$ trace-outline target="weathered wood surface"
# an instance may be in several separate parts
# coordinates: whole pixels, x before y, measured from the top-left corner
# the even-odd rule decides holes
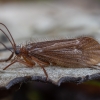
[[[6,87],[8,89],[13,85],[17,83],[18,83],[30,80],[38,80],[46,82],[50,82],[54,84],[59,85],[63,82],[73,82],[80,83],[85,81],[90,80],[97,78],[100,78],[100,71],[99,69],[85,68],[66,68],[55,66],[51,66],[45,67],[45,68],[47,72],[49,77],[47,81],[46,78],[46,77],[42,69],[38,66],[34,66],[33,68],[29,68],[26,66],[22,64],[18,63],[16,63],[8,68],[9,69],[4,70],[2,69],[6,66],[11,62],[3,62],[5,63],[0,63],[0,87]],[[5,57],[10,54],[6,52],[6,51],[2,53],[0,53],[1,58],[2,57]]]

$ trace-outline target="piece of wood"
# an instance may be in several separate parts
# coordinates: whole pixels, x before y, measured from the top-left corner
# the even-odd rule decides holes
[[[40,68],[42,67],[36,66],[32,68],[30,68],[22,64],[18,63],[15,64],[9,67],[8,69],[4,70],[2,69],[6,66],[11,62],[3,62],[5,63],[0,63],[0,87],[6,87],[8,89],[15,84],[18,83],[26,81],[34,80],[38,80],[46,82],[49,82],[54,84],[59,85],[64,82],[71,82],[80,83],[85,81],[90,80],[97,78],[100,78],[100,71],[99,69],[87,68],[67,68],[52,66],[45,67],[45,68],[47,72],[49,77],[48,76],[48,80],[46,80],[46,77],[42,69]],[[6,52],[1,52],[0,55],[1,57],[5,57],[10,54],[9,53],[9,52],[4,51]]]

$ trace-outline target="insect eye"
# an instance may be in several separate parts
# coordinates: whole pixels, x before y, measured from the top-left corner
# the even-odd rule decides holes
[[[17,50],[15,52],[16,55],[20,54],[20,52],[21,51]]]

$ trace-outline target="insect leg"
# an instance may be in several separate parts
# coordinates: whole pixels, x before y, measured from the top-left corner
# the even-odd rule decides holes
[[[50,64],[42,61],[34,57],[31,58],[38,63],[43,70],[45,75],[46,75],[46,80],[48,80],[48,75],[44,67],[45,66],[51,65]]]
[[[16,60],[14,61],[5,67],[3,70],[7,69],[8,67],[17,62]]]
[[[90,68],[98,70],[100,70],[100,65],[96,65],[89,67]]]
[[[19,62],[27,66],[31,67],[35,64],[29,63],[28,63],[20,59],[16,59],[18,60],[15,60],[5,67],[3,70],[7,69],[8,67],[17,62]]]
[[[13,57],[14,53],[13,51],[12,53],[9,57],[5,59],[1,59],[0,62],[7,62],[8,61]]]
[[[13,57],[14,53],[15,52],[12,52],[8,47],[7,49],[6,45],[1,42],[0,42],[4,47],[12,53],[8,58],[0,60],[0,62],[4,62],[8,61]]]
[[[46,76],[46,80],[48,77],[48,75],[44,67],[43,66],[48,64],[41,61],[34,57],[31,58],[33,59],[27,58],[23,56],[24,60],[28,63],[33,63],[33,61],[36,61],[40,66],[43,70]],[[35,66],[35,63],[31,66],[30,66],[31,68],[34,64]]]
[[[24,57],[23,55],[23,59],[28,63],[33,66],[31,66],[32,68],[35,64],[35,63],[31,58],[27,57]],[[30,67],[30,66],[29,65],[29,67]]]
[[[48,80],[48,75],[44,67],[44,66],[39,63],[40,67],[43,69],[44,73],[46,76],[46,80]]]
[[[45,66],[51,65],[49,63],[45,62],[42,61],[37,58],[36,58],[32,56],[33,61],[37,61],[35,62],[40,63]]]
[[[20,59],[21,60],[17,60],[17,62],[19,62],[29,67],[33,67],[34,63],[28,63]]]
[[[33,65],[35,65],[35,63],[33,63],[33,60],[23,57],[25,61],[21,60],[18,61],[18,62],[22,63],[28,66],[28,67],[33,67]],[[44,65],[44,62],[41,62],[40,60],[38,64],[40,65],[40,66],[43,70],[46,76],[46,79],[48,79],[48,75],[45,69],[43,66]],[[30,61],[29,60],[30,60]],[[26,61],[26,62],[25,61]],[[38,61],[37,62],[38,62]],[[41,63],[40,62],[41,62]],[[43,63],[43,64],[42,64]]]

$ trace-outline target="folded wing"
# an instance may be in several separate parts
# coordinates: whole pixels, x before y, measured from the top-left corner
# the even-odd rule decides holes
[[[53,43],[50,45],[46,45],[39,48],[39,47],[38,45],[38,50],[31,52],[32,55],[42,61],[52,63],[50,64],[59,66],[68,67],[88,67],[98,64],[100,61],[100,45],[97,41],[92,38],[88,37],[82,37],[80,38],[74,39],[67,41],[68,40],[62,41],[57,42],[59,41],[57,41]]]

